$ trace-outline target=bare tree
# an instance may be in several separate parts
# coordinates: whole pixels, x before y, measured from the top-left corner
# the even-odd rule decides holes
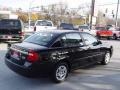
[[[48,7],[44,6],[41,6],[41,9],[42,13],[46,14],[45,15],[45,19],[48,19],[53,21],[55,23],[53,24],[58,24],[59,20],[61,22],[65,19],[63,18],[66,14],[67,8],[68,8],[66,4],[60,3],[56,4],[52,4],[47,6]]]

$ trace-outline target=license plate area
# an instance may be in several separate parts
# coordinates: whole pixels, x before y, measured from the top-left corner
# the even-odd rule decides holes
[[[12,51],[11,56],[12,58],[18,60],[19,62],[20,58],[20,52],[14,51]]]
[[[12,39],[12,36],[7,36],[8,39]]]
[[[2,38],[11,39],[12,39],[12,36],[8,35],[3,35]]]

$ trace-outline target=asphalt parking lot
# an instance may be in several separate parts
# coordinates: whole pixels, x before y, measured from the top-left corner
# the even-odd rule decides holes
[[[120,89],[120,40],[118,41],[114,41],[112,40],[108,41],[104,40],[103,42],[106,42],[113,45],[114,49],[114,52],[111,61],[111,63],[108,63],[110,64],[105,66],[101,65],[95,65],[84,69],[80,69],[75,71],[71,73],[66,81],[62,83],[58,84],[53,83],[49,78],[42,77],[40,78],[29,78],[23,77],[15,73],[8,68],[6,66],[4,63],[4,56],[7,50],[7,44],[5,44],[1,43],[0,46],[0,90],[120,90],[119,87]]]

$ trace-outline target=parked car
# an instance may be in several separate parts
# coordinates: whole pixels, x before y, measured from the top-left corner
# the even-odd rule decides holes
[[[63,81],[67,78],[68,74],[71,70],[79,69],[79,68],[83,67],[96,63],[100,62],[100,63],[105,65],[109,63],[113,52],[113,49],[111,45],[107,45],[103,43],[97,39],[92,35],[84,32],[75,31],[71,30],[59,30],[53,31],[55,30],[51,31],[43,31],[36,33],[32,35],[26,39],[21,43],[12,45],[6,54],[5,58],[5,62],[8,67],[15,72],[19,73],[21,75],[27,76],[44,74],[48,74],[54,81],[58,83]]]
[[[116,40],[119,38],[120,38],[120,28],[119,27],[115,28],[116,27],[112,27],[108,29],[113,32],[113,39]]]
[[[96,27],[97,32],[96,33],[96,34],[99,39],[103,37],[109,39],[111,39],[113,37],[113,33],[110,29],[109,31],[106,27]]]
[[[58,28],[58,29],[63,30],[79,30],[76,28],[74,28],[74,25],[69,23],[61,23]]]
[[[9,40],[17,40],[21,41],[23,39],[24,35],[24,29],[23,22],[21,20],[17,19],[3,19],[1,20],[0,21],[0,40],[8,41]]]
[[[35,22],[34,31],[37,32],[43,30],[50,30],[57,29],[57,27],[55,27],[52,21],[48,20],[38,20]]]
[[[90,33],[91,34],[95,36],[96,36],[96,30],[92,29],[89,29],[91,28],[87,25],[80,25],[79,27],[79,31],[84,32]]]

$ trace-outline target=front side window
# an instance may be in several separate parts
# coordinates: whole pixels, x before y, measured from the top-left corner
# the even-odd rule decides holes
[[[87,45],[91,45],[92,43],[92,45],[98,42],[98,40],[93,36],[87,33],[81,33],[82,36],[86,44]]]
[[[53,45],[52,47],[68,47],[79,46],[83,46],[84,45],[82,39],[78,33],[69,33],[71,34],[66,34],[58,39],[57,40]]]
[[[79,34],[77,33],[72,33],[70,34],[66,34],[66,43],[64,43],[68,46],[78,46],[83,45],[82,39],[81,38]]]

